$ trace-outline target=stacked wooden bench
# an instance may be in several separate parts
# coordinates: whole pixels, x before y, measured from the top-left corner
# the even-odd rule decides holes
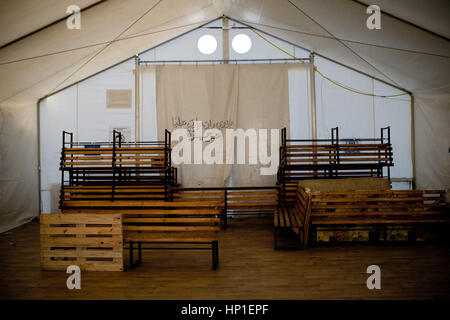
[[[446,201],[445,191],[441,190],[374,190],[335,192],[312,191],[309,189],[298,186],[295,202],[293,206],[286,206],[278,209],[274,217],[274,225],[275,239],[278,230],[282,228],[290,228],[298,234],[303,247],[307,245],[309,241],[317,241],[317,227],[352,227],[369,226],[376,228],[374,239],[379,239],[381,231],[387,227],[397,227],[442,226],[447,229],[450,221],[450,215]]]
[[[61,176],[61,186],[60,203],[67,197],[101,198],[111,194],[112,199],[116,196],[122,198],[133,193],[148,197],[152,195],[159,199],[161,195],[167,197],[170,187],[176,184],[176,168],[171,166],[170,151],[170,132],[166,131],[164,141],[145,142],[124,144],[121,133],[114,131],[113,136],[113,142],[84,142],[73,143],[73,133],[63,132],[63,145],[60,164]],[[67,135],[70,139],[66,140]]]
[[[287,139],[286,127],[282,131],[282,139],[280,149],[280,163],[278,173],[278,185],[282,187],[282,196],[292,203],[297,182],[304,179],[342,178],[345,177],[383,177],[383,168],[386,168],[386,176],[390,178],[390,167],[393,166],[392,148],[390,138],[390,127],[381,128],[381,138],[339,139],[339,130],[337,127],[332,129],[331,134],[331,139],[316,139],[312,140],[298,139]]]

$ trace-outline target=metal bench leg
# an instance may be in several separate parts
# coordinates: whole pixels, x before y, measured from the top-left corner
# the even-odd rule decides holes
[[[132,241],[130,241],[130,252],[129,257],[130,255],[130,269],[134,269],[135,267],[141,263],[142,259],[142,244],[140,240],[138,243],[138,259],[135,263],[134,260],[134,242]]]
[[[129,249],[130,265],[130,269],[133,269],[134,268],[133,257],[133,245],[134,247],[133,241],[130,241],[129,244]]]
[[[139,265],[142,261],[142,243],[140,240],[138,243],[138,263]]]
[[[277,247],[277,229],[278,228],[274,227],[274,248],[276,251]]]
[[[299,249],[302,249],[300,250],[304,249],[303,242],[303,233],[301,229],[300,228],[296,228],[298,229],[298,237]]]
[[[212,259],[213,269],[214,271],[217,267],[218,263],[218,241],[213,241],[212,244]]]

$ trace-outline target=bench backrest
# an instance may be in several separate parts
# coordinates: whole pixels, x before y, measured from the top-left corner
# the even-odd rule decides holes
[[[445,190],[391,190],[389,191],[363,191],[341,192],[312,192],[311,197],[311,219],[317,217],[350,216],[354,215],[373,216],[382,216],[431,215],[440,215],[446,212]]]

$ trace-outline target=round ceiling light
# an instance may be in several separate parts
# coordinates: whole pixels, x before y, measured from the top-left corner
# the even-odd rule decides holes
[[[234,51],[240,54],[242,54],[247,53],[250,49],[252,45],[252,41],[251,41],[250,37],[245,34],[238,34],[233,38],[232,43],[232,47]]]
[[[217,40],[211,35],[207,34],[202,36],[201,36],[198,41],[197,45],[200,52],[206,55],[212,54],[216,49],[217,47]]]

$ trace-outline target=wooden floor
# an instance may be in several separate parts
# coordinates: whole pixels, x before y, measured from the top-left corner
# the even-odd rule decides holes
[[[63,272],[42,272],[39,265],[39,222],[34,222],[0,235],[0,299],[7,299],[401,299],[450,298],[450,248],[446,245],[427,244],[415,245],[358,245],[308,248],[304,251],[287,250],[273,251],[272,218],[234,219],[230,220],[230,227],[220,235],[220,263],[217,271],[211,270],[210,251],[146,251],[143,256],[143,263],[134,270],[125,272],[82,272],[82,290],[67,290],[66,285],[67,274]],[[366,286],[366,267],[374,263],[381,267],[381,290],[368,290]]]

